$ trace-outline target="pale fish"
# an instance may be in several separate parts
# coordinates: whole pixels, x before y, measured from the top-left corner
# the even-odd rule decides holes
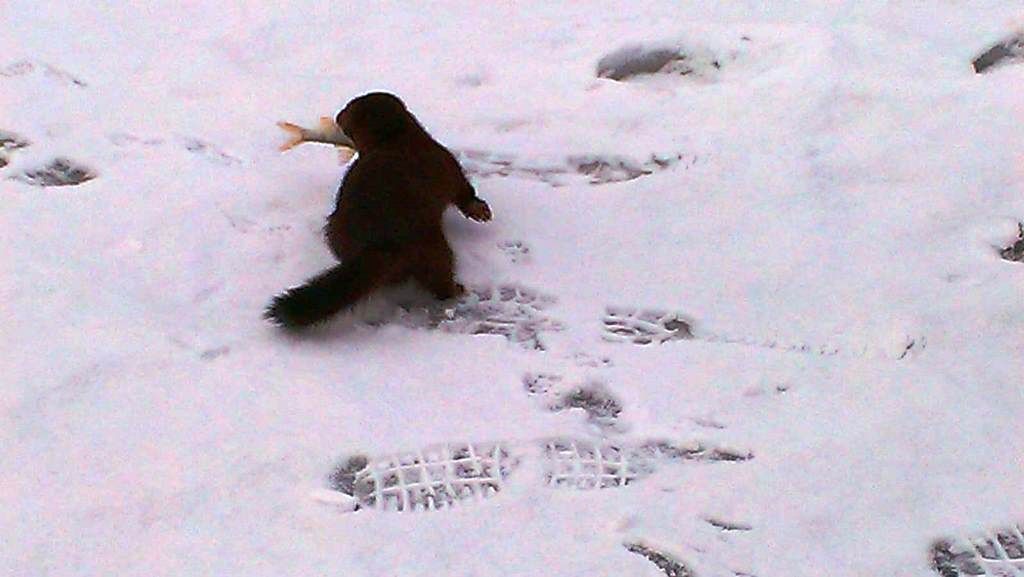
[[[338,126],[332,117],[320,117],[320,122],[316,128],[306,128],[292,123],[281,121],[276,124],[288,133],[288,140],[278,148],[282,151],[286,151],[305,142],[314,142],[334,145],[338,148],[341,162],[346,162],[355,154],[355,144]]]

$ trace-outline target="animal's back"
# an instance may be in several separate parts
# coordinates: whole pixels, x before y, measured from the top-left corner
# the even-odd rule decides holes
[[[436,178],[432,174],[436,169],[414,157],[403,155],[401,151],[379,150],[359,158],[346,175],[339,189],[336,210],[329,218],[325,233],[333,252],[341,258],[352,255],[370,246],[391,250],[397,250],[424,237],[434,235],[441,225],[441,218],[447,204],[446,200],[438,195]]]

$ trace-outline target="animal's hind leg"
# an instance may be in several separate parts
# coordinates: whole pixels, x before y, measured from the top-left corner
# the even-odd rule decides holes
[[[445,300],[458,296],[465,292],[465,288],[454,280],[454,256],[450,248],[443,236],[433,242],[421,246],[417,252],[417,258],[411,272],[414,279],[438,299]]]
[[[335,212],[329,216],[323,230],[324,240],[332,254],[340,261],[342,261],[355,255],[363,247],[357,246],[346,230],[344,224]]]

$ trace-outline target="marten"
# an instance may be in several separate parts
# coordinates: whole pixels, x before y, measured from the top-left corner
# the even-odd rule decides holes
[[[379,287],[413,279],[440,301],[461,295],[466,289],[454,279],[454,256],[442,227],[442,216],[449,204],[454,204],[466,217],[483,223],[493,217],[489,205],[478,196],[452,153],[431,137],[398,97],[385,92],[374,92],[353,99],[336,115],[335,123],[353,142],[357,155],[338,188],[335,210],[328,217],[323,232],[328,248],[341,263],[276,296],[264,311],[264,318],[284,328],[293,330],[315,325],[354,305]]]

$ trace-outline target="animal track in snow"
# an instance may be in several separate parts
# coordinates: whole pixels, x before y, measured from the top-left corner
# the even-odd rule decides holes
[[[544,373],[531,373],[524,376],[523,381],[524,388],[529,395],[543,395],[548,393],[563,380],[563,376],[559,375]]]
[[[690,324],[677,313],[627,307],[607,307],[602,321],[604,326],[603,339],[615,342],[630,342],[638,345],[659,344],[674,340],[685,340],[694,338]]]
[[[10,178],[35,186],[43,187],[66,186],[78,185],[96,178],[96,173],[90,168],[65,158],[56,158],[44,166],[27,170]]]
[[[931,551],[932,568],[942,577],[962,577],[973,576],[1000,577],[1024,577],[1024,524],[1018,524],[967,538],[942,539],[933,545]]]
[[[703,331],[695,333],[691,322],[681,313],[659,310],[608,306],[602,319],[602,339],[613,342],[626,342],[638,345],[660,344],[676,340],[698,340],[706,342],[745,346],[784,352],[822,356],[833,356],[842,354],[846,356],[863,357],[878,355],[894,360],[903,360],[918,356],[927,348],[928,340],[926,336],[918,334],[904,334],[877,344],[874,348],[864,345],[857,349],[851,347],[844,351],[834,344],[814,344],[797,341],[785,341],[773,338],[759,339],[752,336],[733,336]]]
[[[922,336],[915,337],[907,335],[901,351],[896,354],[896,360],[903,360],[909,357],[917,355],[927,347],[927,339]]]
[[[726,59],[736,59],[736,54],[721,56],[707,49],[691,48],[676,46],[631,44],[609,53],[600,59],[595,70],[598,77],[619,81],[623,81],[638,77],[654,75],[683,76],[692,76],[696,78],[710,79],[716,77]]]
[[[658,73],[670,63],[685,59],[685,55],[677,48],[632,44],[620,48],[603,56],[598,62],[596,68],[596,73],[598,77],[621,81],[638,75]]]
[[[1000,250],[1000,256],[1005,260],[1012,262],[1024,262],[1024,223],[1018,223],[1018,235],[1014,242],[1011,245]]]
[[[230,353],[231,349],[229,346],[220,346],[207,349],[201,352],[200,358],[205,361],[212,361]]]
[[[614,364],[611,358],[604,356],[596,357],[588,352],[575,352],[571,358],[576,365],[581,367],[602,368],[608,368],[614,366]]]
[[[549,398],[545,409],[555,412],[577,409],[586,413],[587,422],[595,426],[600,431],[605,432],[621,429],[619,418],[623,410],[622,405],[602,382],[590,381],[566,388],[562,386],[563,376],[554,374],[539,373],[524,375],[523,382],[524,388],[529,395]]]
[[[705,520],[707,523],[723,532],[745,532],[750,531],[754,528],[748,524],[724,521],[713,517],[706,517]]]
[[[191,136],[175,136],[170,143],[202,158],[207,161],[225,166],[233,166],[243,164],[242,160],[224,151],[213,144]],[[108,140],[116,146],[124,148],[150,148],[162,146],[169,143],[165,139],[157,137],[141,137],[130,133],[116,132],[107,135]]]
[[[375,458],[359,455],[348,458],[330,474],[329,483],[332,490],[352,499],[354,510],[369,508],[387,511],[437,510],[453,506],[460,502],[490,498],[500,493],[523,462],[529,459],[539,459],[544,484],[551,487],[586,490],[624,486],[648,476],[665,463],[689,461],[723,462],[749,460],[753,455],[696,445],[686,446],[656,440],[635,444],[567,438],[555,438],[533,442],[459,443],[436,446],[422,450]]]
[[[587,176],[590,184],[594,185],[633,180],[671,167],[684,160],[684,156],[680,154],[668,156],[660,156],[653,153],[647,160],[639,161],[624,157],[591,155],[570,157],[568,161],[577,173]],[[685,158],[687,166],[691,166],[696,163],[696,157]]]
[[[720,29],[718,33],[703,35],[697,31],[682,38],[627,44],[605,54],[597,60],[595,76],[615,81],[657,86],[663,89],[679,85],[683,82],[691,86],[728,81],[734,79],[745,82],[756,76],[823,49],[821,40],[801,29],[782,30],[774,28],[769,32],[735,34],[734,29]]]
[[[559,166],[516,163],[516,158],[512,155],[476,150],[459,150],[453,151],[463,169],[467,175],[481,178],[496,177],[507,177],[511,176],[533,180],[537,180],[553,186],[563,186],[561,177],[569,173],[568,168],[564,166]]]
[[[695,338],[703,341],[771,350],[779,352],[813,355],[825,357],[839,356],[863,358],[870,357],[879,357],[892,360],[903,360],[921,355],[927,347],[928,341],[927,336],[906,334],[896,339],[879,342],[869,346],[864,344],[842,348],[834,343],[816,344],[801,342],[784,341],[773,338],[759,339],[752,337],[735,337],[716,334],[698,334]]]
[[[14,133],[3,130],[0,130],[0,168],[5,167],[9,162],[6,153],[29,146],[30,142],[26,139]]]
[[[198,155],[208,161],[223,165],[238,165],[243,162],[239,159],[229,154],[212,144],[193,137],[187,137],[183,136],[176,139],[179,145],[183,146],[188,151]]]
[[[121,147],[142,147],[140,146],[150,147],[159,146],[165,143],[164,139],[156,137],[147,138],[134,135],[130,133],[116,132],[107,135],[107,139],[116,146]]]
[[[591,186],[632,180],[674,167],[679,164],[689,167],[696,163],[697,157],[675,153],[666,155],[654,153],[642,160],[616,155],[574,155],[560,161],[544,162],[533,162],[519,161],[515,156],[476,150],[465,150],[456,152],[460,163],[467,174],[478,178],[499,177],[515,177],[541,181],[553,187],[565,186],[572,176],[586,176]]]
[[[972,64],[976,73],[986,73],[990,68],[1007,64],[1024,62],[1024,32],[1010,36],[992,46],[974,60]]]
[[[0,150],[7,151],[28,147],[31,143],[25,138],[15,133],[3,130],[0,130]]]
[[[515,240],[506,240],[498,243],[498,247],[507,257],[513,265],[529,261],[530,249],[524,242]]]
[[[34,74],[38,74],[48,79],[53,80],[68,86],[73,86],[77,88],[84,88],[89,87],[87,83],[79,78],[59,68],[45,63],[28,60],[21,60],[6,65],[0,68],[0,77],[6,77],[10,78],[26,76]]]
[[[434,328],[445,332],[475,335],[498,335],[525,348],[535,350],[547,350],[540,336],[545,332],[562,330],[563,325],[545,314],[543,310],[555,302],[554,298],[518,285],[503,285],[496,287],[475,287],[453,304],[436,304],[423,309],[408,309],[401,312],[398,323],[414,328]]]
[[[672,556],[643,543],[639,542],[629,542],[622,545],[631,552],[642,556],[649,560],[668,577],[694,577],[694,572],[681,562]]]
[[[682,313],[632,307],[608,306],[602,319],[603,328],[602,337],[605,341],[618,342],[626,342],[638,345],[660,344],[677,340],[699,340],[780,350],[828,355],[836,354],[838,350],[833,347],[814,347],[804,344],[791,345],[774,341],[757,341],[751,338],[737,338],[714,334],[695,335],[691,323]],[[919,343],[912,339],[907,342],[907,348],[901,352],[904,356],[914,349],[923,347],[924,340]]]

